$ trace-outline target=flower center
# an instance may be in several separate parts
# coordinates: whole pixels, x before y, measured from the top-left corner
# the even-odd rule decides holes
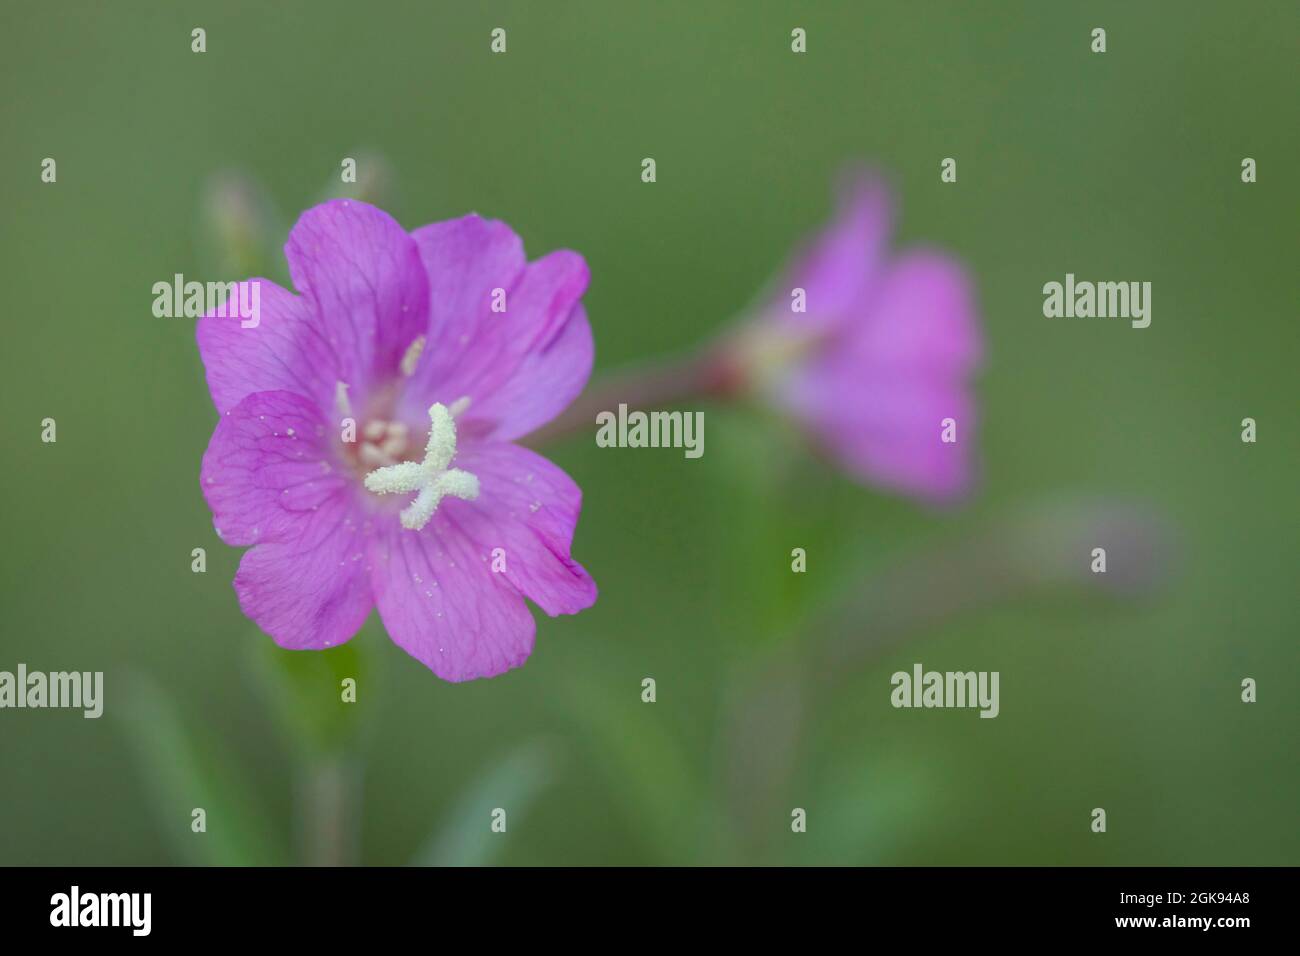
[[[408,429],[404,423],[375,419],[368,422],[363,429],[361,437],[358,443],[357,457],[361,464],[369,469],[396,464],[406,458],[408,439]]]
[[[404,528],[419,531],[431,519],[443,497],[449,495],[471,501],[479,495],[479,479],[469,472],[449,467],[456,453],[456,429],[454,419],[469,403],[465,398],[454,403],[451,409],[438,402],[429,407],[431,425],[423,461],[402,461],[384,464],[367,474],[364,480],[365,487],[374,494],[416,493],[416,497],[399,515]],[[399,423],[375,421],[367,424],[364,436],[368,440],[359,451],[365,464],[368,445],[391,461],[406,445],[406,428]],[[374,439],[369,438],[373,427]]]
[[[732,354],[746,385],[756,391],[762,391],[777,384],[790,369],[806,359],[825,343],[825,333],[809,330],[794,330],[772,323],[764,323],[748,329],[733,340]]]

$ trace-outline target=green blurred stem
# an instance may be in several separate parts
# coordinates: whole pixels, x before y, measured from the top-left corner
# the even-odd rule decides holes
[[[303,862],[311,866],[346,866],[355,864],[359,839],[355,824],[360,818],[360,796],[356,768],[346,756],[327,754],[311,759],[304,772],[299,794]]]
[[[1051,595],[1054,609],[1073,599],[1092,611],[1096,599],[1140,600],[1152,596],[1170,575],[1175,535],[1163,517],[1142,504],[1122,500],[1066,498],[1026,505],[977,529],[924,543],[872,571],[847,574],[841,594],[803,624],[804,640],[786,643],[738,671],[724,710],[719,781],[730,798],[720,811],[735,828],[743,861],[759,859],[772,842],[771,819],[796,799],[790,789],[811,710],[841,685],[914,636],[935,631],[961,615]],[[1091,549],[1099,544],[1110,549],[1111,566],[1105,574],[1091,573]],[[716,828],[721,838],[730,836],[723,827]],[[728,852],[724,842],[715,853]]]
[[[1054,594],[1058,601],[1101,597],[1138,599],[1151,595],[1168,576],[1173,534],[1161,517],[1141,504],[1116,500],[1067,498],[1024,507],[978,531],[903,555],[845,593],[841,600],[808,625],[820,648],[817,676],[832,684],[915,633],[930,630],[959,615],[1045,594]],[[1101,543],[1113,554],[1108,574],[1090,572],[1091,549]]]
[[[547,425],[530,435],[523,443],[534,448],[578,434],[595,432],[597,414],[607,411],[617,414],[619,405],[626,404],[630,410],[644,409],[702,399],[721,399],[731,397],[738,388],[738,374],[724,351],[712,346],[686,355],[630,367],[607,374],[589,388],[559,416]]]

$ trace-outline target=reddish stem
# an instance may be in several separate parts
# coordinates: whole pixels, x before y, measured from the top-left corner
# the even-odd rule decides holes
[[[589,388],[558,417],[522,441],[524,445],[536,447],[577,434],[595,431],[597,414],[605,411],[616,412],[621,403],[633,410],[675,404],[695,399],[720,399],[732,397],[741,387],[740,372],[721,349],[708,348],[684,357],[655,362],[611,373]]]

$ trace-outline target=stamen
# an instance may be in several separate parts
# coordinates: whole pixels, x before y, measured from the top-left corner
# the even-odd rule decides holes
[[[388,423],[385,436],[378,446],[380,451],[390,457],[390,461],[395,460],[406,447],[407,439],[407,429],[404,423],[398,422]]]
[[[429,408],[431,425],[423,462],[402,462],[379,468],[365,476],[365,487],[375,494],[418,492],[415,500],[402,510],[400,517],[403,527],[419,531],[431,519],[443,497],[449,495],[466,500],[476,499],[480,489],[478,478],[471,473],[448,467],[456,453],[456,431],[452,412],[439,402]]]
[[[394,464],[397,459],[384,448],[375,446],[374,444],[367,443],[361,445],[358,451],[358,457],[363,464],[371,468],[377,468]]]
[[[449,412],[453,418],[458,417],[468,409],[471,403],[470,396],[462,396],[453,402],[449,408]]]
[[[400,363],[400,368],[403,375],[409,377],[414,373],[426,341],[425,336],[418,336],[408,347]]]
[[[353,417],[352,409],[350,403],[348,395],[349,384],[337,380],[336,385],[335,398],[336,408],[341,417],[348,418]]]

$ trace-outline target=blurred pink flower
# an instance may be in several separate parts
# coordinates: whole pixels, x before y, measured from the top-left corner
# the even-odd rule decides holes
[[[496,675],[527,660],[536,629],[525,596],[551,615],[579,612],[595,602],[596,584],[569,553],[581,505],[581,489],[546,458],[512,443],[560,413],[584,387],[592,366],[592,334],[580,300],[589,280],[583,257],[563,250],[527,263],[521,241],[507,225],[472,215],[406,232],[385,212],[361,202],[336,199],[306,211],[292,230],[285,251],[297,295],[259,278],[260,322],[243,328],[240,319],[206,315],[198,324],[197,337],[212,397],[221,417],[202,462],[201,485],[222,541],[249,549],[233,582],[242,610],[286,649],[322,649],[348,641],[376,606],[393,641],[444,679],[456,681]]]
[[[975,407],[969,383],[982,355],[982,337],[968,270],[952,258],[934,250],[913,250],[891,257],[888,247],[892,221],[889,191],[878,179],[862,174],[849,182],[834,221],[792,262],[778,288],[777,298],[729,346],[737,384],[753,389],[804,426],[848,470],[863,481],[931,501],[949,500],[966,492],[972,484]],[[947,431],[956,441],[943,441],[945,419],[955,423]]]

